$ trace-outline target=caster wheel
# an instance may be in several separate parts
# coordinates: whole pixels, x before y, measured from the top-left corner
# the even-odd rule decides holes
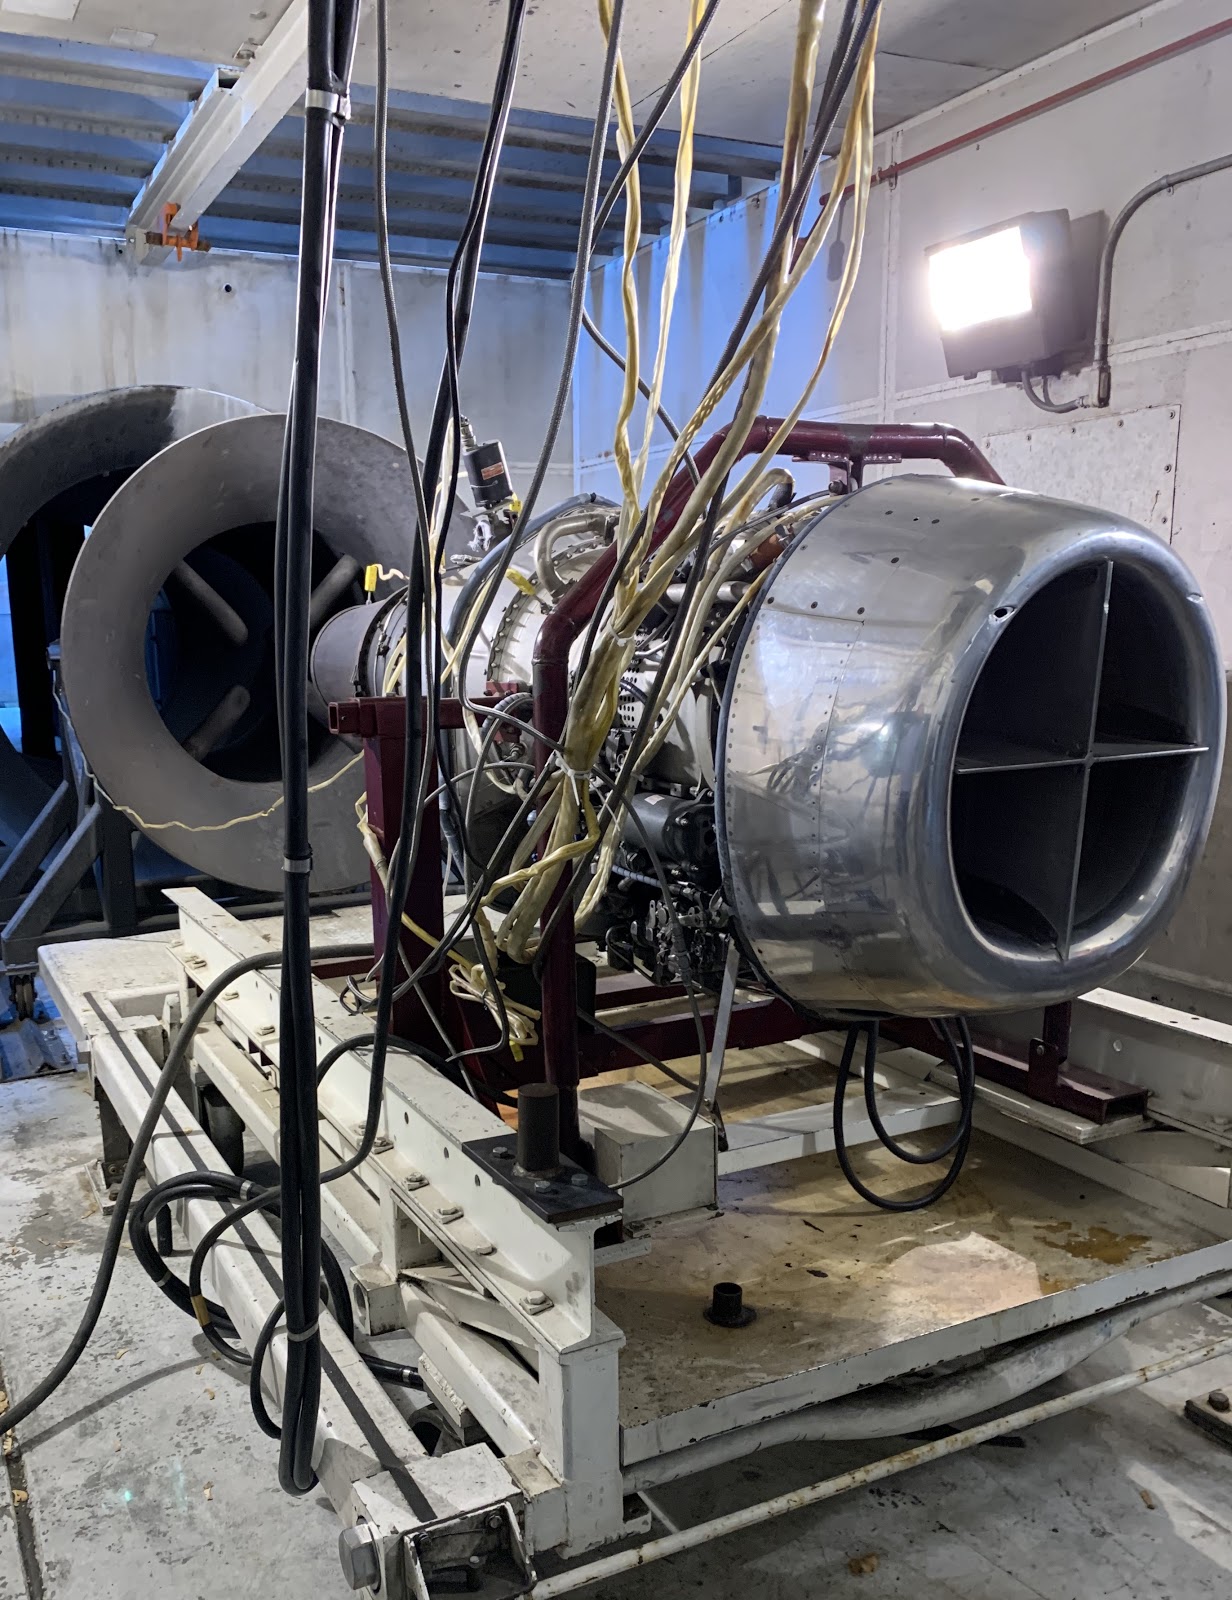
[[[9,979],[11,1001],[18,1021],[31,1020],[34,1015],[36,1003],[35,980],[33,974],[23,974]]]

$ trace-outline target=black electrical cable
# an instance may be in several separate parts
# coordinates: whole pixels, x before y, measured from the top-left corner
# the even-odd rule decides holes
[[[656,1056],[639,1040],[634,1040],[603,1022],[598,1016],[579,1007],[578,1016],[586,1024],[611,1040],[636,1053],[646,1062],[682,1088],[695,1092],[697,1085]]]
[[[526,527],[531,521],[565,412],[573,376],[589,271],[596,237],[595,218],[614,89],[616,64],[623,21],[623,0],[614,0],[596,115],[583,190],[577,253],[571,279],[569,309],[557,387],[541,450],[511,536],[505,560],[492,571],[476,614],[464,635],[457,654],[459,696],[466,700],[465,673],[474,641]]]
[[[152,1188],[133,1206],[129,1221],[129,1236],[135,1257],[160,1290],[186,1315],[198,1317],[189,1286],[172,1271],[150,1235],[150,1228],[161,1209],[177,1200],[247,1197],[245,1190],[255,1193],[257,1188],[230,1173],[193,1172],[180,1174]],[[224,1306],[203,1297],[203,1309],[210,1322],[234,1332],[230,1317]],[[277,1190],[265,1191],[276,1198]]]
[[[180,1309],[198,1320],[202,1333],[217,1352],[236,1364],[250,1369],[250,1401],[260,1428],[274,1438],[281,1438],[281,1429],[269,1417],[260,1388],[261,1365],[271,1336],[284,1311],[284,1300],[278,1299],[260,1333],[252,1355],[223,1336],[235,1331],[226,1309],[206,1299],[201,1290],[202,1261],[224,1231],[258,1210],[276,1219],[280,1206],[277,1188],[260,1189],[228,1172],[181,1173],[150,1190],[133,1210],[129,1230],[136,1257],[160,1290]],[[173,1202],[201,1199],[223,1204],[243,1194],[245,1200],[210,1230],[194,1253],[187,1285],[176,1277],[150,1238],[149,1227],[157,1210]],[[322,1244],[322,1280],[328,1295],[325,1300],[346,1338],[354,1342],[354,1320],[345,1276],[332,1249]],[[422,1389],[422,1381],[414,1368],[359,1351],[367,1367],[379,1380]]]
[[[495,180],[511,111],[526,8],[525,0],[509,0],[505,32],[488,122],[469,209],[446,279],[445,358],[437,394],[425,466],[431,496],[435,502],[438,486],[443,488],[442,530],[448,529],[456,502],[460,463],[462,421],[459,391],[459,374],[469,329]],[[467,856],[471,854],[445,744],[439,730],[433,740],[446,790],[446,812]],[[443,608],[443,567],[445,540],[442,533],[437,562],[432,574],[435,616],[439,619]],[[438,628],[432,641],[434,699],[440,696],[444,677],[443,643]],[[446,431],[450,440],[449,472],[442,485],[440,475]],[[507,1018],[498,995],[503,1036],[508,1032]]]
[[[878,1106],[875,1073],[866,1068],[863,1077],[864,1099],[870,1122],[881,1144],[898,1159],[910,1164],[929,1165],[942,1160],[970,1137],[974,1084],[968,1084],[963,1056],[956,1046],[948,1025],[943,1025],[942,1032],[959,1080],[960,1102],[960,1116],[949,1136],[936,1148],[923,1152],[912,1151],[895,1139],[886,1127]]]
[[[623,374],[627,369],[626,360],[602,333],[585,308],[582,314],[582,326],[595,345]],[[661,403],[656,402],[655,414],[673,442],[679,441],[680,429]],[[700,475],[693,454],[686,448],[682,453],[682,460],[694,483],[700,482]],[[651,397],[650,387],[639,372],[637,382],[638,390],[648,402]]]
[[[301,222],[294,355],[277,518],[275,615],[284,809],[284,874],[282,972],[280,991],[280,1159],[283,1282],[287,1309],[288,1345],[279,1482],[291,1494],[307,1493],[316,1482],[312,1464],[320,1390],[319,1304],[321,1237],[314,1023],[309,945],[311,848],[309,817],[308,671],[315,462],[321,347],[332,254],[342,136],[358,24],[359,0],[308,0],[308,86],[305,102]]]
[[[360,1149],[365,1160],[377,1133],[383,1090],[385,1060],[400,952],[401,912],[406,902],[412,866],[417,856],[435,732],[422,727],[421,659],[428,574],[416,560],[408,588],[404,685],[406,732],[400,832],[389,874],[387,933],[380,963],[368,1112]],[[455,350],[460,346],[452,324],[456,309],[453,296],[458,273],[463,273],[460,291],[468,314],[482,241],[481,219],[485,219],[492,177],[485,169],[499,154],[516,67],[524,0],[511,0],[491,118],[473,189],[470,209],[452,266],[447,296],[448,346]],[[443,375],[424,458],[422,482],[426,505],[434,504],[439,479],[448,411],[448,381]],[[430,653],[437,681],[429,698],[429,719],[435,725],[440,649],[438,640]],[[467,251],[473,249],[473,272]]]
[[[405,381],[405,372],[391,256],[387,180],[389,81],[388,46],[388,0],[376,0],[376,84],[374,126],[374,203],[378,261],[386,315],[387,330],[399,423],[411,475],[416,517],[416,543],[412,548],[410,559],[414,560],[416,546],[426,566],[427,535],[429,516],[422,475],[414,440]]]
[[[901,1201],[877,1194],[862,1181],[854,1169],[846,1143],[844,1127],[845,1096],[861,1031],[866,1035],[863,1070],[866,1107],[872,1104],[868,1088],[875,1071],[880,1026],[875,1020],[849,1026],[839,1067],[833,1106],[833,1130],[836,1157],[849,1184],[864,1200],[881,1209],[901,1213],[918,1211],[934,1204],[945,1195],[960,1176],[972,1135],[975,1084],[974,1054],[965,1018],[957,1018],[961,1043],[956,1042],[946,1021],[939,1024],[958,1077],[960,1104],[958,1137],[927,1157],[900,1154],[901,1148],[887,1138],[882,1138],[883,1127],[879,1130],[880,1117],[872,1124],[886,1148],[901,1159],[925,1161],[951,1153],[950,1165],[936,1184],[924,1193]]]
[[[667,1151],[641,1172],[626,1180],[608,1186],[621,1192],[647,1179],[660,1169],[677,1154],[692,1131],[700,1114],[704,1098],[705,1067],[702,1061],[697,1085],[685,1085],[695,1091],[685,1124]],[[650,1065],[679,1082],[685,1082],[637,1039],[623,1036],[591,1015],[581,1011],[580,1016],[600,1031],[639,1055]]]
[[[825,104],[832,94],[837,77],[848,52],[857,9],[861,0],[845,0],[845,4],[823,87],[819,105]]]
[[[584,189],[578,258],[575,264],[568,331],[555,402],[539,460],[501,566],[492,573],[486,602],[460,653],[459,694],[465,699],[466,662],[475,632],[504,575],[509,560],[525,529],[531,522],[535,501],[541,488],[566,403],[577,344],[586,277],[593,246],[593,220],[612,95],[624,0],[616,0],[604,66],[600,115],[597,119]],[[508,1037],[508,1021],[500,989],[482,938],[477,942],[477,953],[497,1005],[503,1040]],[[425,488],[429,496],[434,495],[441,455],[434,419],[434,433],[425,452]],[[483,891],[471,897],[457,925],[459,929],[468,925],[478,912]],[[446,940],[421,968],[421,973],[448,956]],[[533,789],[518,813],[523,816],[529,809],[537,790]],[[390,899],[393,906],[403,903],[392,893]],[[438,563],[436,578],[439,594],[440,568]],[[476,242],[474,259],[477,272],[478,246]],[[516,15],[511,3],[511,24]],[[439,659],[440,641],[436,640],[436,649]],[[378,995],[378,1026],[381,1015]],[[378,1055],[374,1050],[374,1073]],[[457,473],[449,490],[452,495]],[[438,411],[442,396],[438,390]],[[411,651],[408,643],[408,664]]]
[[[120,1249],[136,1186],[141,1176],[151,1140],[178,1075],[182,1071],[188,1045],[223,990],[245,973],[279,964],[280,956],[276,951],[251,956],[231,964],[203,990],[183,1019],[151,1094],[119,1184],[94,1283],[76,1331],[67,1349],[48,1375],[23,1398],[10,1403],[3,1422],[7,1430],[19,1426],[60,1386],[87,1346],[101,1314]],[[348,946],[311,952],[314,960],[366,955],[368,946]]]
[[[284,1311],[284,1304],[279,1300],[271,1310],[258,1334],[248,1367],[250,1407],[261,1431],[275,1439],[281,1439],[282,1430],[266,1408],[262,1386],[262,1376],[266,1355]],[[347,1338],[354,1341],[354,1323],[345,1283],[336,1259],[327,1250],[323,1255],[328,1296],[326,1303]],[[383,1382],[417,1390],[425,1388],[416,1368],[361,1351],[360,1355],[370,1373]]]

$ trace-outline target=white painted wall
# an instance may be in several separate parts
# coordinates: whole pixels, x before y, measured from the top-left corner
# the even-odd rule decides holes
[[[1071,461],[1082,492],[1117,510],[1156,504],[1142,483],[1175,483],[1174,500],[1161,496],[1154,525],[1188,561],[1212,602],[1232,662],[1232,449],[1232,171],[1151,201],[1130,225],[1117,256],[1112,328],[1114,365],[1113,413],[1136,417],[1110,445],[1104,412],[1051,419],[1032,409],[1023,395],[983,380],[949,381],[926,296],[925,247],[1027,210],[1066,207],[1075,220],[1099,212],[1109,219],[1146,181],[1232,149],[1232,36],[1136,73],[925,165],[874,191],[860,283],[829,367],[807,415],[855,420],[947,421],[967,430],[997,458],[999,435],[1017,434],[1012,454],[1022,486],[1033,487],[1031,461],[1050,468],[1038,487],[1056,493],[1056,463]],[[1165,0],[1136,16],[927,114],[878,141],[876,166],[907,158],[1228,16],[1226,0]],[[678,417],[689,414],[705,384],[767,238],[773,190],[696,224],[689,233],[666,403]],[[614,490],[610,431],[620,379],[604,358],[585,345],[576,386],[575,456],[580,487]],[[766,411],[779,414],[794,400],[815,355],[833,293],[824,255],[788,312]],[[1145,407],[1177,409],[1175,456],[1143,463],[1136,447]],[[593,299],[604,332],[623,347],[617,264],[608,264],[594,274]],[[645,248],[637,264],[643,304],[657,295],[665,240]],[[1094,388],[1090,371],[1054,385],[1057,398]],[[1022,449],[1026,431],[1038,442],[1050,428],[1049,451]],[[1145,432],[1165,439],[1169,429],[1152,425]]]
[[[213,252],[152,268],[134,266],[113,241],[0,231],[0,434],[66,399],[113,386],[169,382],[223,390],[275,410],[286,404],[292,350],[296,264],[287,258]],[[517,485],[525,486],[536,458],[555,388],[567,300],[566,284],[486,275],[482,277],[461,382],[462,403],[483,438],[501,437]],[[323,358],[321,412],[394,438],[399,437],[379,276],[374,265],[346,262],[336,266]],[[443,272],[400,267],[395,277],[414,427],[421,441],[426,434],[443,348]],[[570,430],[566,424],[541,501],[544,506],[573,492]]]

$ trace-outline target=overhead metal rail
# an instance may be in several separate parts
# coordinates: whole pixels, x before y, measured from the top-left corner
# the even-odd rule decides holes
[[[241,71],[131,51],[0,34],[0,226],[140,240],[161,228],[164,203],[182,207],[171,228],[190,227],[200,214],[192,197],[206,204],[200,235],[216,248],[285,254],[297,250],[302,129],[298,90],[283,59],[271,99],[255,96],[263,56]],[[590,127],[584,118],[515,109],[494,197],[483,266],[489,271],[562,278],[572,271]],[[388,174],[393,254],[400,263],[447,264],[464,219],[488,110],[479,104],[421,94],[394,93],[390,111]],[[373,94],[355,90],[341,184],[337,254],[345,259],[375,259],[372,219]],[[772,146],[701,135],[695,142],[692,206],[699,215],[777,177],[779,151]],[[669,222],[677,133],[665,129],[652,136],[641,163],[644,229],[653,236]],[[619,215],[598,241],[600,256],[620,247]],[[610,180],[619,165],[614,143],[604,173]],[[292,107],[270,119],[279,93]],[[263,136],[252,148],[254,125]]]

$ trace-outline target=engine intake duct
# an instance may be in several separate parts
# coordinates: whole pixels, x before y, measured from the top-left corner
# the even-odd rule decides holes
[[[1151,532],[1108,513],[971,481],[900,475],[839,501],[808,525],[775,568],[734,651],[719,735],[718,831],[726,888],[746,950],[765,980],[809,1013],[936,1015],[1022,1009],[1056,1002],[1108,982],[1134,962],[1171,916],[1206,836],[1214,803],[1224,736],[1224,669],[1208,610],[1183,562]]]

